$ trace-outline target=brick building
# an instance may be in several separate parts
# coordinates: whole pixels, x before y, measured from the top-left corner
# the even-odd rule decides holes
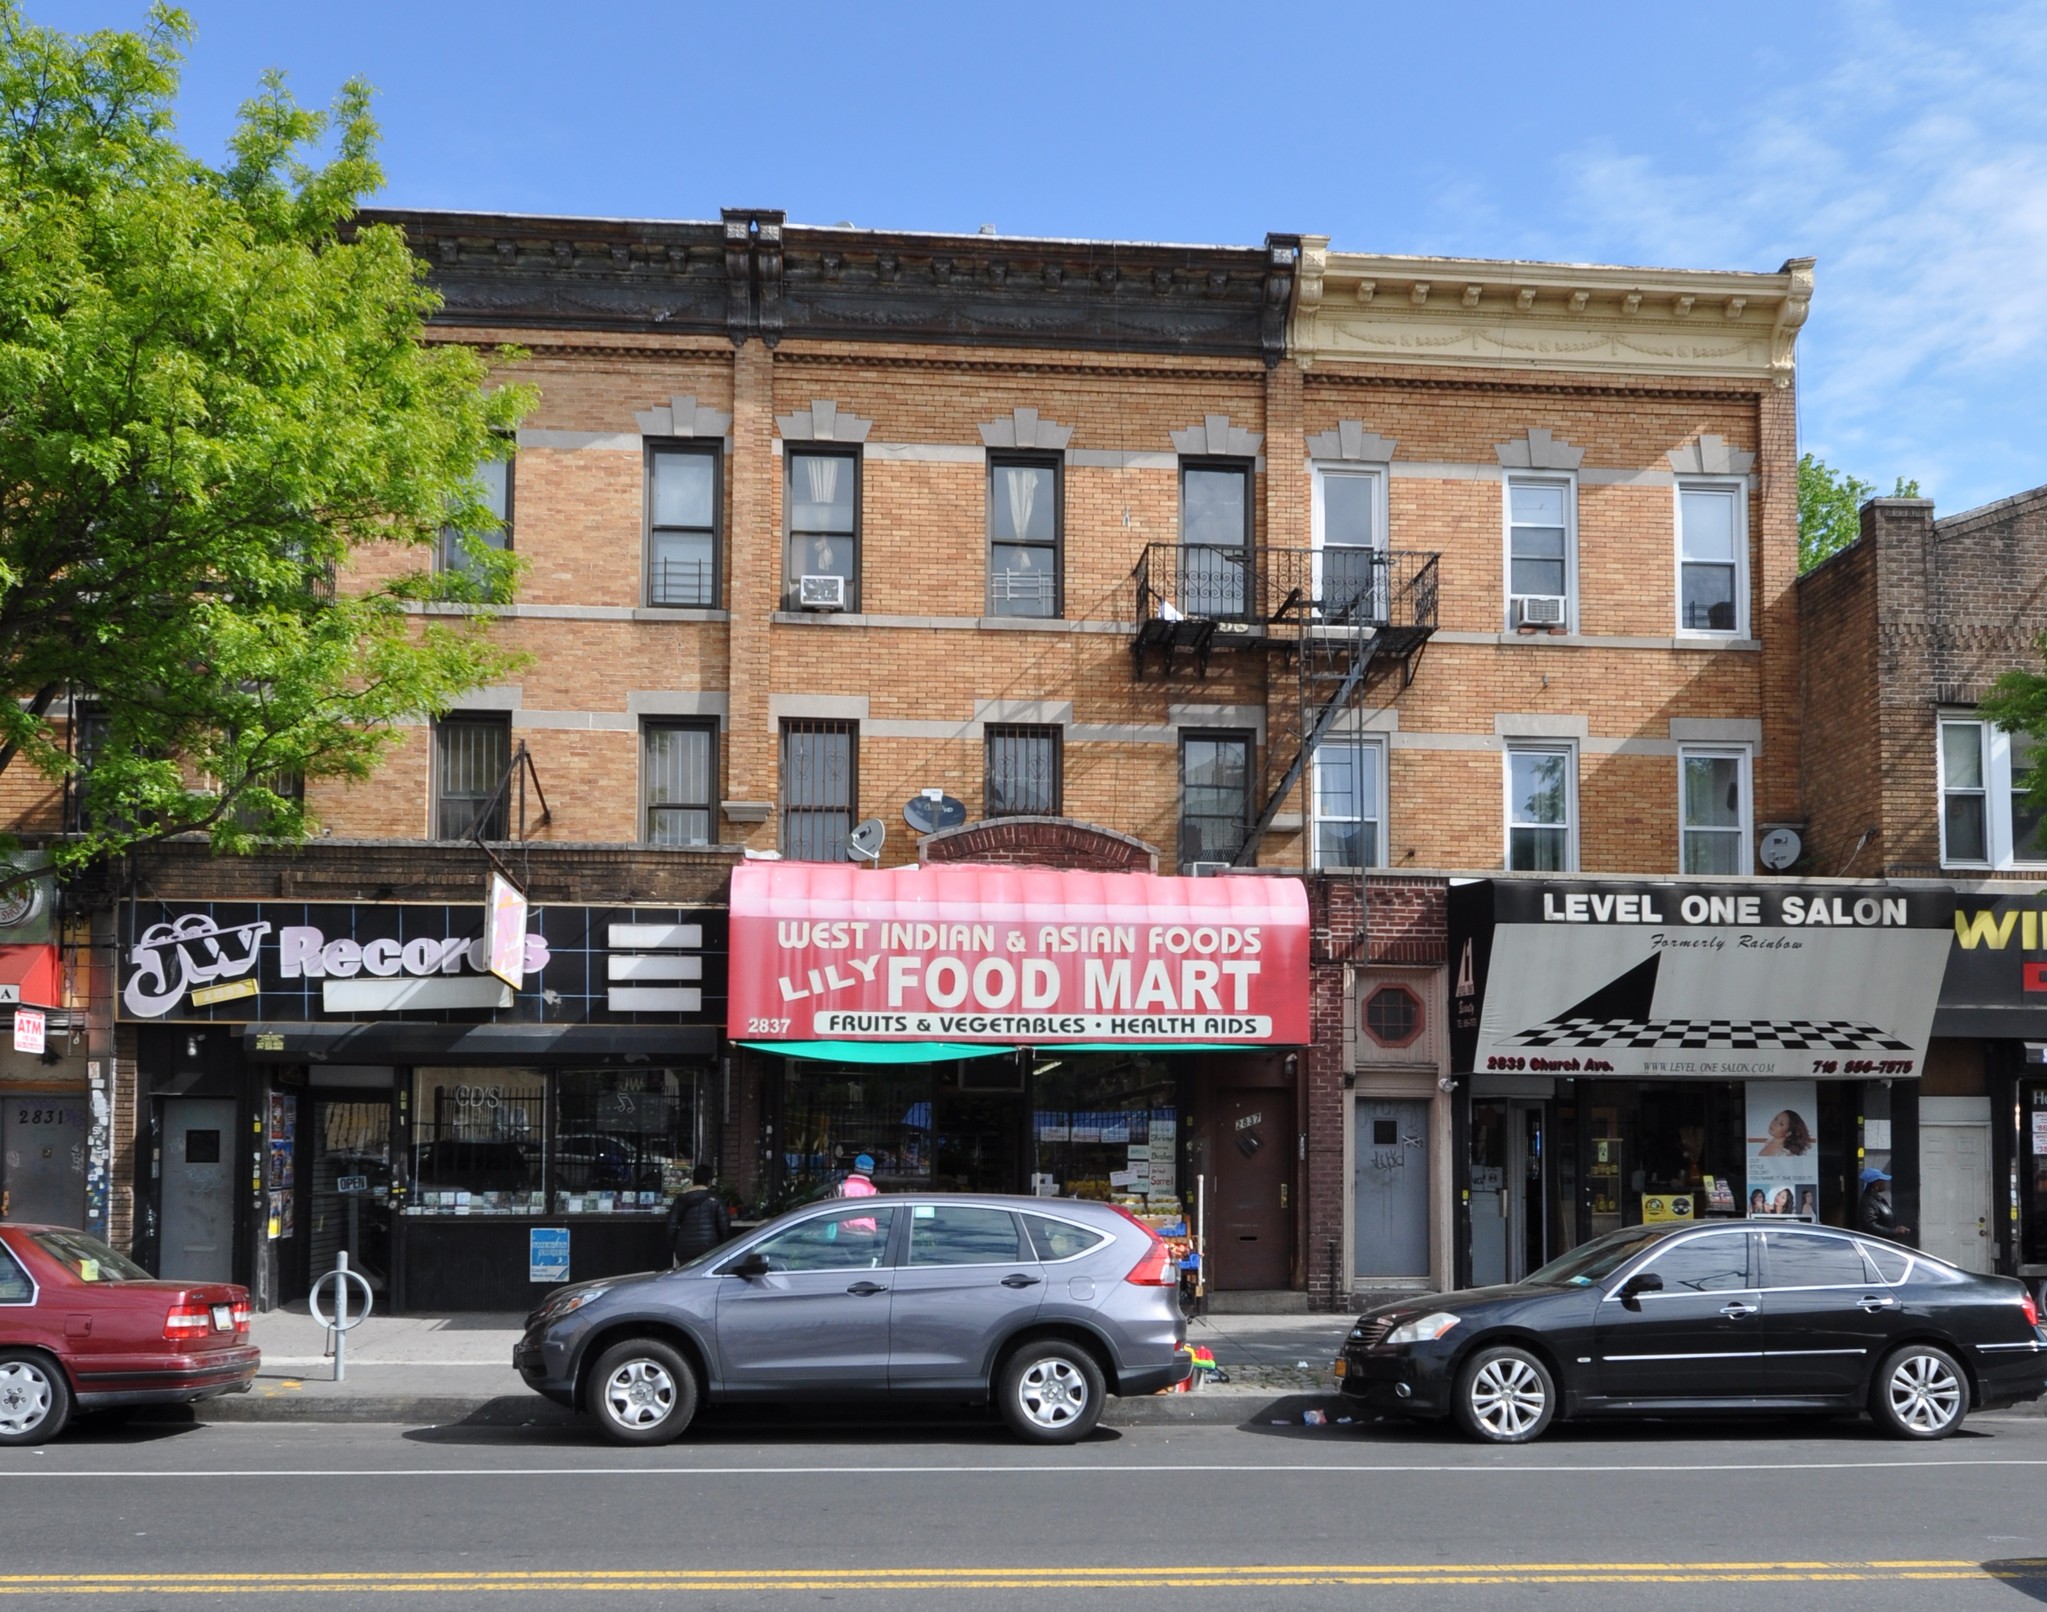
[[[1941,881],[1957,889],[1956,929],[1925,1079],[1868,1095],[1867,1117],[1879,1127],[1868,1152],[1896,1175],[1900,1214],[1927,1247],[1966,1266],[2047,1279],[2047,1121],[2047,1084],[2037,1078],[2040,1046],[2047,1043],[2047,976],[2037,887],[2047,866],[2040,812],[2024,791],[2035,741],[1989,723],[1977,706],[2004,671],[2038,668],[2047,619],[2047,488],[1937,519],[1930,500],[1879,497],[1861,509],[1861,537],[1800,580],[1805,656],[1807,854],[1816,872]]]
[[[499,371],[539,390],[500,495],[525,580],[494,631],[529,658],[516,679],[411,732],[369,786],[313,785],[308,805],[332,836],[291,855],[220,870],[178,851],[138,858],[120,892],[124,963],[199,901],[219,931],[291,932],[339,971],[389,965],[404,989],[324,979],[325,1001],[382,1001],[391,1033],[342,1043],[303,1019],[232,996],[107,1033],[104,1052],[137,1087],[115,1114],[107,1224],[147,1240],[172,1098],[234,1090],[234,1133],[369,1090],[391,1109],[384,1180],[337,1133],[298,1153],[333,1157],[237,1208],[240,1271],[289,1224],[404,1198],[407,1215],[505,1245],[538,1213],[617,1246],[685,1156],[714,1158],[748,1203],[774,1204],[829,1177],[843,1149],[953,1115],[960,1146],[1003,1163],[953,1172],[983,1187],[1108,1175],[1045,1152],[1044,1125],[1122,1135],[1136,1111],[1180,1127],[1179,1194],[1210,1193],[1218,1285],[1313,1293],[1448,1283],[1470,1257],[1456,1207],[1473,1110],[1553,1102],[1532,1080],[1452,1097],[1444,869],[1543,875],[1750,876],[1758,833],[1800,819],[1793,353],[1812,289],[1809,262],[1759,275],[1346,255],[1316,236],[1214,248],[802,228],[762,209],[699,224],[395,212],[445,297],[435,339],[517,349]],[[879,819],[883,869],[946,862],[1307,877],[1314,1034],[1308,1046],[1228,1053],[1162,1048],[1057,1073],[1025,1048],[1010,1087],[960,1063],[890,1074],[725,1041],[716,949],[721,872],[746,856],[839,860],[862,820]],[[457,1078],[462,1070],[527,1070],[553,1004],[509,1007],[456,955],[420,995],[406,947],[452,943],[460,891],[480,890],[486,861],[462,836],[478,818],[543,900],[583,914],[546,944],[612,969],[542,1078]],[[553,1136],[546,1180],[524,1181],[484,1109]],[[691,1031],[655,1085],[613,1078],[646,1065],[645,1029]],[[658,1147],[604,1129],[627,1105],[652,1102],[671,1118]],[[1436,1161],[1389,1199],[1371,1176],[1386,1149]],[[211,1033],[237,1049],[213,1087],[178,1072]],[[1264,1128],[1255,1171],[1234,1127],[1254,1110]],[[274,1291],[291,1292],[310,1254],[275,1262]],[[1522,1269],[1548,1233],[1538,1227],[1507,1260]],[[107,1017],[130,975],[106,974]]]

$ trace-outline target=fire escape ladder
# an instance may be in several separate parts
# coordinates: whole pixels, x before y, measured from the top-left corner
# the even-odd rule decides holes
[[[1368,681],[1384,635],[1365,622],[1318,626],[1313,610],[1301,613],[1300,639],[1296,653],[1299,688],[1297,731],[1300,737],[1292,758],[1258,814],[1233,863],[1238,866],[1255,866],[1258,847],[1289,795],[1302,780],[1315,752],[1340,717],[1355,706]]]

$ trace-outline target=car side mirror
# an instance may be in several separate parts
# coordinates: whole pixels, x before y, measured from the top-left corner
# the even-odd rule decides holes
[[[751,1251],[734,1263],[725,1267],[724,1273],[738,1276],[744,1279],[751,1280],[767,1274],[771,1268],[768,1259],[758,1251]]]
[[[1620,1290],[1620,1297],[1624,1300],[1634,1299],[1645,1293],[1661,1292],[1664,1288],[1663,1280],[1657,1272],[1644,1270],[1636,1273],[1625,1281]]]

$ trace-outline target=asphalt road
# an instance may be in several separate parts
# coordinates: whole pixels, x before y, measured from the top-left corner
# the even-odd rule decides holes
[[[112,1612],[212,1604],[321,1608],[672,1607],[1032,1608],[1311,1608],[1650,1607],[2019,1609],[2047,1599],[2047,1420],[1983,1418],[1940,1446],[1898,1445],[1853,1422],[1564,1430],[1536,1446],[1500,1452],[1431,1429],[1151,1427],[1106,1434],[1069,1451],[1026,1450],[985,1424],[950,1416],[909,1428],[730,1422],[663,1450],[622,1452],[573,1429],[417,1429],[309,1424],[211,1425],[78,1434],[37,1451],[0,1451],[0,1607],[91,1605]]]

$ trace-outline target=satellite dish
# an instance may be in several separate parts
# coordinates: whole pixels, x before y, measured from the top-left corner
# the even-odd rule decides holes
[[[1787,828],[1776,828],[1764,835],[1759,846],[1759,858],[1764,866],[1773,871],[1781,871],[1795,863],[1802,851],[1802,840],[1794,830]]]
[[[903,809],[904,818],[911,828],[922,835],[959,826],[966,821],[967,813],[964,803],[942,791],[926,791],[907,801]]]
[[[878,861],[886,833],[885,825],[880,818],[869,818],[859,823],[848,835],[848,846],[851,853],[858,858],[874,861]]]

